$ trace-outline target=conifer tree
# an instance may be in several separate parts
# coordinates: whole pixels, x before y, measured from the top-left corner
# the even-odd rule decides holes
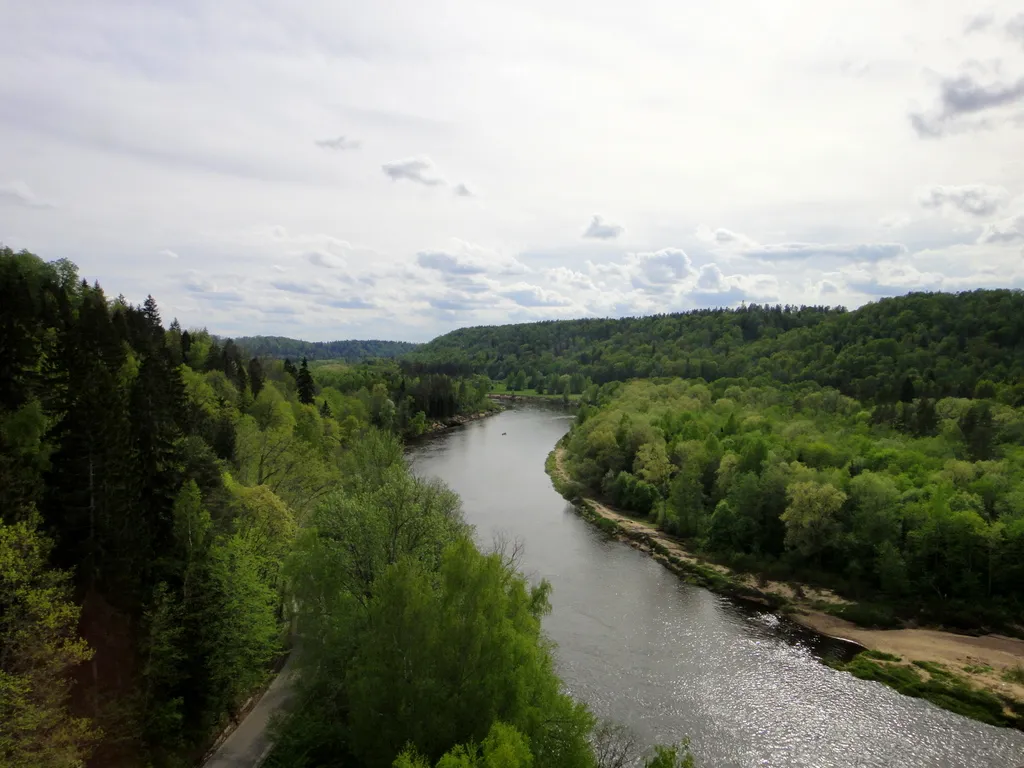
[[[296,378],[298,390],[298,396],[301,403],[306,404],[313,404],[315,395],[315,384],[309,371],[306,358],[303,358]]]

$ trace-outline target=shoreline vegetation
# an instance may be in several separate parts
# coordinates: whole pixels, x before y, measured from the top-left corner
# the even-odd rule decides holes
[[[754,574],[738,572],[688,550],[682,541],[657,528],[654,524],[619,511],[585,493],[582,485],[572,480],[564,466],[564,437],[547,457],[545,468],[556,490],[571,503],[578,514],[608,534],[650,555],[659,563],[690,583],[730,597],[756,602],[815,632],[859,645],[865,649],[848,663],[830,663],[835,669],[885,684],[906,695],[923,698],[945,709],[996,726],[1024,729],[1024,675],[1020,675],[1024,661],[1024,640],[993,634],[974,637],[932,628],[871,629],[837,615],[854,604],[831,591],[789,581],[773,581]]]

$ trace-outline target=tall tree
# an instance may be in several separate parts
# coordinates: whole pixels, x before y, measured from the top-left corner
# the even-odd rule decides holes
[[[299,401],[304,404],[313,404],[315,396],[315,384],[309,370],[306,358],[303,358],[296,378]]]

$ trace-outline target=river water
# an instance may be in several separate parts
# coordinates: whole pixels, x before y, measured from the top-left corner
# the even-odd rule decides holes
[[[544,621],[545,632],[557,643],[557,669],[573,695],[587,702],[597,715],[628,724],[645,744],[674,742],[689,736],[699,768],[913,768],[1014,768],[1024,765],[1024,733],[987,726],[827,667],[818,660],[822,654],[845,653],[842,644],[800,629],[775,617],[687,584],[644,554],[605,535],[578,517],[553,488],[544,470],[545,457],[571,425],[572,414],[560,408],[528,403],[411,446],[410,459],[417,474],[439,477],[462,496],[465,514],[485,547],[501,532],[526,544],[522,568],[532,580],[546,578],[553,584],[552,613]]]

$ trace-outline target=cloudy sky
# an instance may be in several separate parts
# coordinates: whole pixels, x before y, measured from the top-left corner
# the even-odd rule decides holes
[[[548,318],[643,314],[752,302],[856,305],[909,291],[1024,286],[1024,15],[1019,4],[941,0],[736,0],[440,1],[126,0],[2,2],[0,61],[0,243],[51,259],[69,257],[112,295],[155,296],[165,318],[227,334],[279,334],[309,339],[388,338],[422,341],[455,327]]]

